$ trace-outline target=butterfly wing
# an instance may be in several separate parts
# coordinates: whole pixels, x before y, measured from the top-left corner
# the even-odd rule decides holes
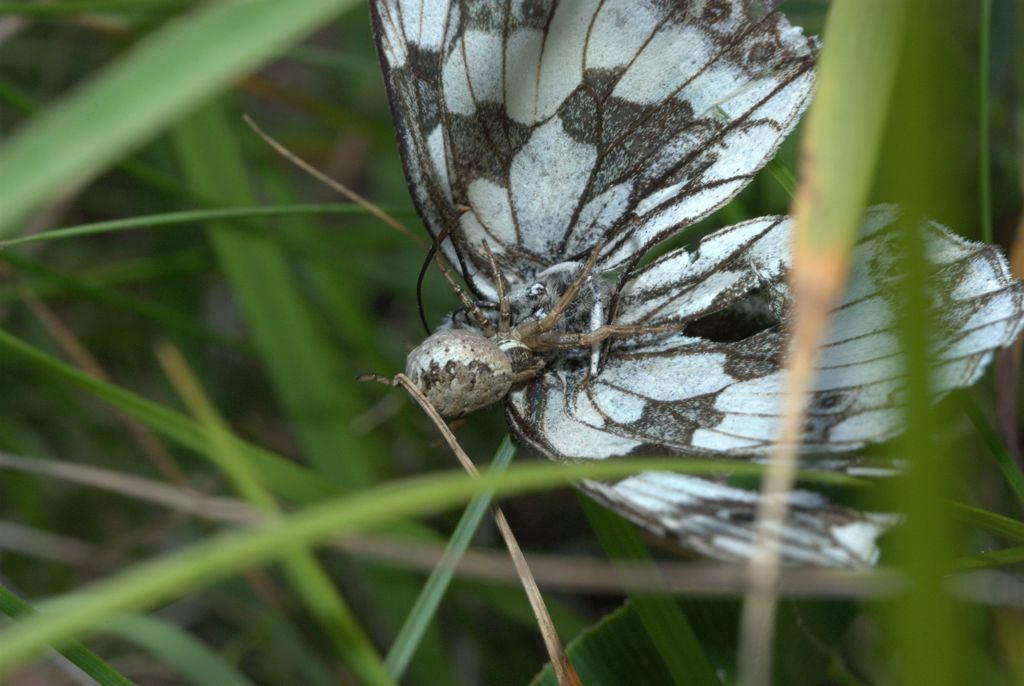
[[[647,472],[614,482],[585,481],[580,485],[590,496],[655,534],[676,541],[687,549],[712,558],[734,561],[746,561],[752,557],[756,540],[756,522],[759,496],[757,492],[729,485],[725,481],[668,472]],[[892,516],[866,512],[831,502],[821,494],[799,489],[789,492],[787,524],[781,530],[780,552],[785,563],[850,568],[867,567],[877,561],[878,553],[875,539],[897,520]]]
[[[728,455],[768,454],[775,438],[785,380],[782,368],[789,294],[785,278],[789,263],[790,220],[779,217],[751,220],[709,235],[692,250],[678,249],[640,271],[625,283],[613,324],[653,326],[672,323],[683,328],[682,333],[612,343],[600,373],[592,376],[587,369],[557,366],[512,395],[513,420],[524,436],[536,427],[535,442],[546,444],[548,454],[561,457],[603,457],[657,449],[689,454]],[[892,299],[898,274],[894,208],[881,206],[870,211],[856,253],[849,287],[836,311],[822,349],[809,403],[809,419],[801,446],[806,453],[845,452],[895,436],[900,430],[903,372]],[[931,223],[927,228],[934,316],[940,326],[931,348],[935,397],[975,382],[996,349],[1011,344],[1021,329],[1024,306],[1021,283],[1013,281],[1003,257],[994,247],[966,241]],[[713,317],[747,317],[753,300],[774,320],[739,341],[698,335]],[[577,440],[576,431],[588,434],[587,440]]]
[[[455,227],[445,249],[478,294],[491,297],[495,292],[481,246],[486,241],[513,284],[539,269],[584,255],[596,244],[603,245],[599,270],[611,269],[639,255],[651,245],[723,206],[769,160],[804,108],[813,82],[814,44],[778,14],[751,0],[680,2],[676,0],[534,0],[504,1],[376,0],[370,7],[410,188],[427,229],[436,237],[449,222]]]
[[[613,342],[597,375],[584,366],[557,366],[509,396],[508,418],[518,437],[551,457],[567,459],[664,452],[742,460],[768,455],[777,433],[786,376],[782,368],[789,294],[785,278],[790,258],[790,220],[779,217],[754,220],[711,234],[692,249],[675,250],[632,276],[624,285],[614,322],[626,325],[679,325],[682,333]],[[805,453],[847,452],[895,436],[901,428],[905,387],[893,299],[899,273],[895,208],[880,207],[869,210],[855,256],[849,287],[833,315],[808,400],[808,416],[800,448]],[[933,316],[938,324],[931,347],[935,398],[976,381],[996,348],[1012,344],[1024,323],[1024,285],[1012,280],[1003,256],[993,247],[965,241],[934,224],[926,225]],[[586,484],[586,488],[638,522],[672,531],[688,547],[707,550],[710,532],[725,536],[732,548],[753,536],[754,494],[715,483],[721,498],[708,504],[693,498],[694,484],[712,482],[659,475],[643,475],[614,485]],[[806,520],[791,533],[808,543],[801,556],[813,550],[844,550],[825,545],[836,537],[836,524]],[[637,488],[671,482],[686,483],[657,497],[637,497]],[[836,507],[834,522],[867,525],[861,513]],[[761,326],[736,336],[731,322],[761,318]],[[712,505],[725,514],[719,525],[703,511]],[[848,551],[866,548],[859,539]],[[818,556],[822,564],[836,563],[825,556]],[[716,329],[716,318],[728,324]]]

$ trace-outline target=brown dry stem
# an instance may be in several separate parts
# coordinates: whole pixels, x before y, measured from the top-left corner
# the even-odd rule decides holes
[[[583,686],[565,652],[537,584],[519,544],[501,509],[492,502],[491,509],[493,517],[507,548],[537,621],[559,686]],[[442,417],[407,376],[400,373],[395,376],[394,381],[403,386],[428,416],[439,430],[465,470],[476,478],[479,472],[472,461],[464,451]]]
[[[413,233],[400,222],[363,196],[324,174],[289,150],[261,129],[248,114],[243,114],[243,120],[263,141],[295,166],[364,209],[387,225],[421,245],[425,245],[424,239]]]
[[[795,238],[794,266],[791,279],[794,305],[791,334],[792,344],[786,366],[788,373],[777,440],[765,473],[758,509],[758,527],[754,553],[748,567],[748,590],[745,594],[741,622],[740,667],[744,685],[751,686],[770,683],[772,649],[781,572],[781,532],[788,513],[788,495],[794,486],[799,451],[806,415],[807,390],[812,382],[820,352],[819,345],[827,331],[831,311],[842,295],[849,265],[849,252],[840,250],[818,253],[810,250],[798,234]]]

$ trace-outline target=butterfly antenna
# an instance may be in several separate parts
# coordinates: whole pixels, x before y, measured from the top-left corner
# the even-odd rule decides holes
[[[434,239],[429,247],[426,255],[420,269],[416,284],[416,298],[419,316],[422,324],[427,334],[430,335],[430,328],[426,320],[425,311],[423,304],[422,293],[422,286],[425,276],[430,264],[437,252],[440,244],[448,235],[452,229],[453,222],[449,222]]]
[[[242,114],[243,120],[264,142],[294,165],[349,200],[358,205],[387,225],[421,245],[425,244],[421,237],[413,233],[399,221],[363,196],[324,174],[289,150],[285,146],[274,139],[260,128],[248,114]]]
[[[559,686],[583,686],[566,654],[535,579],[519,544],[503,512],[497,505],[492,503],[490,507],[495,522],[508,550],[534,613],[552,664]],[[457,439],[442,417],[410,378],[400,372],[393,379],[393,384],[403,386],[436,426],[464,469],[475,478],[480,476],[478,469],[459,444]]]

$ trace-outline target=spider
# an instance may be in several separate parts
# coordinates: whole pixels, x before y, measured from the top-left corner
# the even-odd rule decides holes
[[[555,270],[580,269],[548,312],[542,307],[513,326],[511,302],[506,284],[492,251],[484,241],[483,249],[493,275],[498,297],[498,314],[496,324],[458,285],[446,267],[438,260],[440,269],[472,320],[431,334],[407,356],[405,373],[442,417],[449,419],[459,418],[497,402],[506,396],[514,385],[528,381],[538,375],[546,365],[545,354],[557,350],[591,347],[591,373],[597,373],[600,344],[611,338],[661,333],[675,329],[666,326],[654,327],[625,326],[601,323],[602,304],[605,299],[599,291],[591,297],[590,330],[584,332],[557,330],[583,289],[589,285],[598,290],[591,277],[603,244],[595,245],[581,269],[577,263],[563,263],[542,272],[534,286],[546,291],[541,281]]]

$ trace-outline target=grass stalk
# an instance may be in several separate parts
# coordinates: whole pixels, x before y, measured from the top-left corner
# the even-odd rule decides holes
[[[992,243],[994,239],[992,208],[991,151],[991,88],[990,84],[991,74],[991,63],[992,0],[980,0],[979,41],[979,81],[978,102],[980,197],[980,239],[986,243]]]
[[[493,493],[483,493],[471,499],[447,544],[443,556],[428,578],[386,657],[385,666],[393,679],[400,681],[422,639],[428,625],[432,621],[453,577],[457,566],[489,508],[493,498]],[[490,473],[501,473],[510,464],[516,448],[507,435],[492,460]]]

